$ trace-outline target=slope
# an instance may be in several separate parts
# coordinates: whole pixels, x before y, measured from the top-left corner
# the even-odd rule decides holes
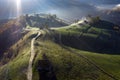
[[[106,55],[96,53],[83,51],[70,48],[72,50],[76,50],[74,51],[78,53],[77,54],[83,55],[90,59],[91,61],[104,70],[109,74],[113,76],[115,78],[113,78],[108,75],[104,73],[94,65],[89,62],[84,58],[77,55],[73,52],[65,48],[59,44],[55,42],[55,37],[52,35],[56,33],[51,32],[53,31],[45,30],[46,34],[43,35],[42,38],[38,38],[36,42],[35,43],[35,53],[37,54],[33,64],[33,80],[39,80],[39,75],[38,66],[39,66],[38,62],[39,60],[43,60],[45,59],[44,54],[51,63],[53,67],[53,69],[57,78],[57,80],[73,80],[71,79],[78,80],[88,80],[86,79],[93,80],[110,80],[119,79],[119,64],[120,56],[118,55],[112,55],[104,54]],[[28,62],[29,62],[30,52],[30,42],[34,34],[32,36],[27,39],[27,43],[21,48],[18,56],[12,60],[7,64],[1,67],[0,68],[0,79],[3,80],[9,79],[16,80],[25,80],[28,78],[26,77]],[[67,48],[69,48],[68,46]],[[102,65],[103,64],[105,65]],[[110,66],[112,67],[109,67]]]
[[[120,37],[120,26],[114,24],[103,20],[100,20],[96,22],[92,21],[88,22],[87,21],[83,21],[80,23],[73,24],[69,26],[66,27],[53,29],[54,32],[56,32],[56,39],[58,38],[57,36],[61,35],[61,42],[66,45],[75,48],[79,49],[84,50],[95,52],[104,53],[115,54],[119,54],[120,52],[119,47],[120,49],[120,41],[119,43]]]
[[[120,64],[120,55],[113,55],[113,50],[112,55],[108,54],[109,50],[110,49],[104,50],[100,52],[105,54],[96,53],[100,51],[94,50],[95,48],[91,46],[95,43],[98,46],[96,39],[99,33],[98,41],[100,38],[101,45],[105,41],[104,45],[109,39],[110,34],[114,37],[110,37],[113,39],[115,38],[119,39],[119,31],[108,27],[108,26],[108,22],[111,28],[114,24],[111,27],[111,22],[110,24],[108,21],[107,24],[104,24],[103,28],[96,24],[90,24],[87,22],[81,21],[83,22],[76,23],[76,24],[61,28],[53,29],[44,29],[44,34],[39,38],[35,41],[35,53],[36,53],[33,65],[33,80],[39,80],[40,76],[39,67],[40,66],[39,61],[41,61],[48,60],[51,64],[53,66],[53,70],[57,79],[58,80],[119,80],[120,70],[119,68]],[[18,55],[9,61],[7,64],[0,67],[0,80],[4,80],[8,79],[15,80],[27,80],[27,71],[30,55],[30,45],[31,39],[35,37],[37,33],[33,30],[30,31],[32,31],[30,35],[24,40],[26,41],[24,45],[20,48],[19,47]],[[106,21],[101,21],[98,23],[106,23]],[[50,76],[51,76],[51,72],[46,73]],[[114,36],[110,33],[112,33],[116,34]],[[12,49],[16,50],[16,46]],[[82,51],[86,49],[89,51]],[[86,45],[90,44],[89,45],[89,46]],[[93,52],[90,51],[95,51]],[[107,52],[106,54],[104,53]]]

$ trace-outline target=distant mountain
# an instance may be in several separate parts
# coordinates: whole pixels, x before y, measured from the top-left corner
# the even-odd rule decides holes
[[[117,7],[111,8],[113,9],[103,10],[99,13],[102,13],[100,14],[102,18],[106,20],[114,23],[120,25],[120,6],[115,6]]]
[[[1,19],[0,22],[0,26],[1,26],[5,23],[9,21],[9,19]]]
[[[43,28],[44,26],[53,27],[59,27],[68,25],[66,21],[63,20],[58,18],[56,15],[46,14],[28,14],[24,17],[26,17],[26,21],[27,25],[31,26],[32,27],[36,27]]]

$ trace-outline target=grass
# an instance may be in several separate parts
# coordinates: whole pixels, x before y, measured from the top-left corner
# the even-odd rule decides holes
[[[35,44],[37,44],[35,49],[37,54],[37,55],[34,62],[33,73],[33,80],[39,80],[39,78],[37,68],[37,64],[38,60],[42,60],[43,59],[42,55],[45,54],[47,54],[46,55],[52,64],[54,68],[55,73],[58,80],[113,80],[108,76],[104,74],[96,68],[96,67],[89,63],[87,63],[85,59],[74,54],[74,53],[67,50],[62,47],[54,42],[50,40],[45,40],[45,41],[38,39]],[[13,80],[26,80],[26,70],[28,65],[29,55],[30,57],[29,53],[30,47],[27,46],[30,46],[30,43],[22,48],[20,52],[20,54],[12,61],[7,65],[3,66],[0,70],[0,78],[1,80],[5,80],[5,76],[7,76]],[[114,75],[119,78],[120,72],[119,74],[120,68],[119,70],[120,63],[119,65],[120,57],[119,55],[116,55],[100,54],[96,53],[88,52],[74,49],[75,51],[80,53],[80,54],[84,55],[90,59],[105,70],[106,71]],[[7,74],[7,69],[9,69]],[[8,75],[5,75],[6,74]]]
[[[80,26],[79,25],[75,25],[73,26],[67,26],[66,28],[62,28],[54,29],[57,31],[65,35],[65,34],[68,35],[69,33],[75,35],[82,33],[85,34],[87,34],[90,35],[88,34],[93,35],[98,35],[99,36],[101,34],[107,36],[111,36],[110,30],[104,29],[102,29],[88,25],[84,25]]]
[[[113,74],[114,76],[120,79],[120,75],[119,77],[120,73],[120,67],[119,69],[120,65],[120,55],[113,55],[103,54],[97,53],[89,52],[78,50],[75,51],[80,53],[80,54],[84,55],[93,61],[98,65],[108,72],[109,73]]]
[[[54,33],[54,31],[51,35],[48,29],[49,34],[47,34],[47,32],[41,37],[43,38],[38,38],[35,43],[35,50],[36,56],[33,65],[33,80],[39,80],[38,70],[38,60],[43,60],[43,54],[45,54],[50,62],[51,62],[54,68],[54,71],[58,80],[114,80],[107,75],[102,72],[92,64],[88,62],[87,61],[85,58],[79,56],[68,50],[64,48],[59,44],[54,41],[55,40],[53,35]],[[36,32],[32,34],[26,39],[27,41],[27,43],[20,49],[17,57],[12,60],[7,64],[1,67],[0,68],[0,80],[6,80],[5,78],[11,79],[14,80],[27,80],[26,75],[28,64],[29,59],[30,55],[29,56],[30,50],[30,42],[33,37],[36,33]],[[79,45],[77,42],[78,41],[78,37],[80,37],[82,36],[81,40],[88,41],[88,43],[92,41],[94,42],[93,39],[97,39],[101,34],[103,38],[104,37],[106,36],[108,37],[112,35],[108,32],[110,31],[105,29],[101,29],[98,27],[93,27],[88,25],[80,26],[76,25],[78,26],[70,26],[62,28],[54,29],[54,30],[59,32],[63,36],[67,36],[66,40],[69,37],[71,37],[69,40],[71,40],[72,43],[74,38],[77,41],[74,41]],[[79,49],[70,48],[79,54],[85,56],[93,62],[98,66],[107,72],[111,74],[115,77],[119,79],[120,79],[119,74],[120,76],[120,68],[119,70],[120,64],[120,55],[101,54],[89,51],[84,51]],[[70,36],[75,36],[73,38]],[[87,38],[85,39],[82,38]],[[66,47],[68,47],[67,45]]]
[[[111,39],[115,39],[117,38],[119,39],[118,33],[114,30],[112,29],[114,25],[110,25],[108,22],[106,23],[102,26],[102,23],[100,26],[97,24],[96,24],[93,26],[86,25],[82,26],[77,25],[71,26],[70,26],[63,28],[54,29],[57,33],[61,34],[62,38],[61,39],[63,43],[64,44],[68,46],[70,46],[74,48],[76,48],[74,44],[78,44],[76,45],[84,47],[82,43],[84,42],[85,43],[89,45],[90,46],[96,43],[96,39],[97,40],[97,44],[95,45],[101,46],[101,44],[108,45],[105,47],[110,46],[107,44],[114,44],[114,45],[116,44],[111,42],[109,43],[110,38]],[[120,55],[113,55],[117,53],[113,50],[112,50],[113,48],[109,49],[111,50],[107,49],[113,54],[106,54],[110,52],[106,51],[103,50],[107,48],[105,48],[103,49],[102,54],[89,51],[88,49],[88,51],[76,50],[80,48],[77,48],[75,51],[87,57],[91,60],[96,64],[102,68],[102,69],[111,74],[117,78],[120,79],[119,74],[120,76],[120,68],[119,70],[120,64]],[[110,80],[106,77],[106,79],[103,75],[100,79],[101,80]],[[62,53],[66,54],[66,51],[65,51]],[[81,44],[80,41],[83,40],[83,41]],[[87,66],[88,69],[91,66]],[[75,73],[70,73],[72,74],[76,74],[77,72]],[[95,46],[94,51],[96,48]],[[98,72],[94,73],[97,74],[97,73]],[[86,45],[85,47],[87,48]],[[73,61],[76,59],[72,60]],[[83,74],[85,75],[84,72]],[[64,55],[63,57],[65,57]],[[79,66],[81,66],[80,64]],[[86,73],[88,73],[87,71]],[[76,78],[75,80],[77,80]],[[97,80],[96,78],[95,80]],[[109,25],[111,26],[108,26]],[[81,37],[83,38],[80,38]]]
[[[95,38],[96,37],[100,34],[100,30],[96,28],[89,26],[91,25],[78,26],[80,25],[75,25],[73,26],[69,26],[65,28],[59,28],[55,30],[63,35],[68,35],[66,36],[70,35],[74,35],[72,36],[77,35],[81,35],[82,33],[82,37],[83,36],[87,37],[86,36]]]
[[[38,40],[36,43],[40,45],[37,45],[36,48],[37,56],[35,62],[36,65],[34,65],[34,78],[32,79],[37,80],[38,80],[38,76],[37,67],[36,69],[37,63],[38,60],[42,60],[43,59],[42,56],[44,54],[46,55],[52,64],[58,80],[112,80],[111,78],[101,72],[94,66],[86,62],[86,60],[82,59],[84,58],[78,56],[67,50],[63,48],[58,44],[54,43],[54,42],[49,40],[41,41]],[[36,74],[37,76],[35,76]]]
[[[38,33],[34,31],[27,31],[27,33],[19,40],[13,45],[9,47],[11,48],[7,49],[9,50],[4,53],[0,63],[3,64],[5,63],[5,65],[8,61],[9,63],[9,60],[14,58],[20,53],[17,53],[21,50],[19,49],[26,44],[27,44],[27,41],[25,41],[29,39],[31,35],[36,34]],[[9,58],[9,56],[10,56],[10,57]]]
[[[73,25],[75,26],[68,26],[61,28],[59,28],[55,29],[62,32],[67,32],[65,31],[70,32],[80,33],[78,32],[82,31],[80,32],[84,32],[89,28],[91,27],[88,25],[81,26],[77,25]]]
[[[8,79],[15,80],[22,80],[20,79],[25,80],[26,80],[26,71],[28,64],[29,57],[30,51],[30,46],[29,48],[30,44],[25,45],[27,46],[22,47],[20,51],[18,56],[14,59],[12,60],[7,64],[0,68],[0,73],[1,71],[0,75],[0,79],[3,80],[5,80],[6,76]]]
[[[54,33],[55,31],[56,33],[61,35],[61,40],[63,43],[64,44],[68,46],[70,46],[74,48],[90,51],[92,51],[100,53],[118,54],[120,53],[119,46],[120,48],[119,44],[120,44],[118,41],[120,40],[119,35],[120,32],[115,32],[117,31],[113,29],[113,27],[114,25],[108,22],[105,23],[105,21],[102,21],[98,24],[85,24],[79,25],[81,24],[72,25],[61,28],[53,29]],[[79,45],[80,44],[82,45]]]
[[[20,47],[18,53],[17,52],[18,55],[14,58],[10,60],[7,64],[0,67],[0,80],[4,80],[8,79],[15,80],[27,80],[27,77],[26,77],[28,65],[30,55],[31,37],[33,35],[37,33],[34,31],[30,31],[32,32],[28,32],[30,33],[28,34],[24,37],[22,41],[18,41],[19,44],[23,44],[23,43],[25,44],[21,46],[23,47]],[[16,48],[16,44],[11,47],[11,48],[15,49],[13,50],[16,50],[17,46]],[[14,51],[12,54],[17,54],[15,52],[17,51]]]

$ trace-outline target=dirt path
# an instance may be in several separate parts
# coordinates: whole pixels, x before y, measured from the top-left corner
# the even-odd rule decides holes
[[[27,76],[27,80],[32,80],[32,66],[35,55],[34,47],[34,43],[37,38],[41,35],[41,32],[38,32],[37,36],[31,40],[31,56],[30,56],[28,69]]]

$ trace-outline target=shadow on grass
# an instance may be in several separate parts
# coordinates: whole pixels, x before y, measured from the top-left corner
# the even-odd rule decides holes
[[[53,67],[51,63],[48,59],[46,55],[44,53],[43,56],[43,60],[39,60],[38,63],[38,68],[39,76],[39,80],[57,80],[56,76],[54,72]]]

